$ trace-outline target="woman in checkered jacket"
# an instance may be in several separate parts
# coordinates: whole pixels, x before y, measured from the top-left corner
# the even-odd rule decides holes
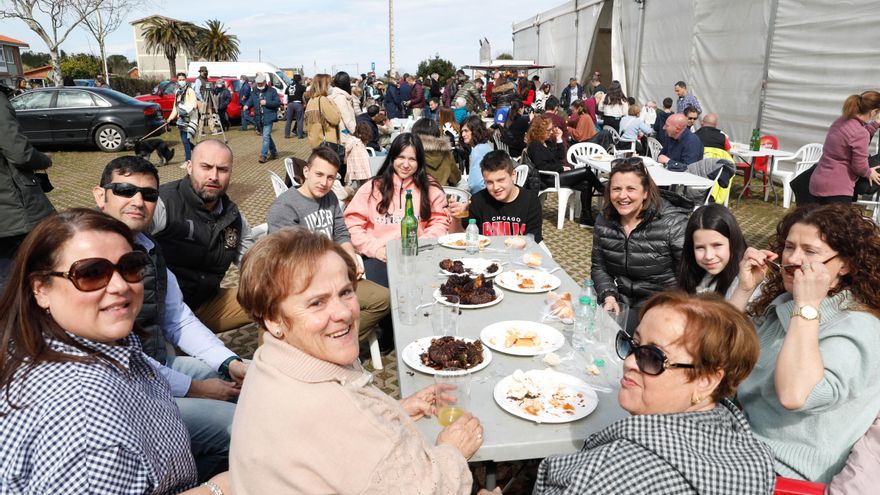
[[[775,483],[772,454],[769,448],[754,437],[745,416],[730,400],[740,382],[749,374],[758,359],[759,347],[754,328],[746,317],[714,292],[691,297],[682,292],[667,291],[654,296],[644,305],[639,326],[632,337],[621,331],[617,337],[617,352],[624,360],[618,403],[633,416],[617,422],[588,438],[582,450],[574,454],[548,457],[540,464],[534,494],[710,494],[714,495],[771,494]]]

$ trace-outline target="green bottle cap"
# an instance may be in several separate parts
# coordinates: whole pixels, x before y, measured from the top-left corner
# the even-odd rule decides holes
[[[605,361],[602,359],[596,359],[595,358],[594,363],[597,367],[601,368],[605,366]]]
[[[476,224],[476,220],[474,219],[469,219],[469,224]]]

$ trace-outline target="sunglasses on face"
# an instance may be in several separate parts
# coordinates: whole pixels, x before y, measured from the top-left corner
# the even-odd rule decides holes
[[[134,197],[137,193],[141,193],[143,200],[149,202],[156,202],[159,197],[159,193],[156,188],[144,187],[138,187],[129,183],[112,183],[101,186],[105,189],[110,190],[118,197],[130,198]]]
[[[793,277],[797,270],[802,268],[803,264],[797,264],[799,265],[792,264],[784,265],[770,261],[771,265]],[[840,254],[836,254],[821,262],[820,263],[824,265],[833,260],[837,258]]]
[[[631,354],[635,354],[636,364],[641,372],[653,376],[657,376],[663,373],[666,369],[673,368],[680,368],[693,369],[696,367],[692,364],[670,363],[664,352],[654,345],[635,345],[632,338],[623,331],[619,331],[616,338],[616,351],[619,357],[624,360]]]
[[[697,117],[688,117],[687,120],[690,121],[696,121],[697,119]]]
[[[67,278],[79,291],[86,292],[94,291],[108,287],[114,272],[118,272],[127,283],[137,283],[143,281],[149,261],[148,255],[139,251],[133,251],[120,257],[119,261],[115,264],[104,258],[90,258],[74,261],[67,272],[51,271],[47,275]]]

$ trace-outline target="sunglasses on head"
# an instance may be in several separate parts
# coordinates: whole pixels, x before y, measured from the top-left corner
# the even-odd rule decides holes
[[[138,187],[129,183],[110,183],[102,186],[104,189],[111,190],[114,195],[126,198],[133,198],[137,193],[141,193],[143,200],[149,202],[156,202],[159,197],[159,193],[158,189],[149,187]]]
[[[664,352],[654,345],[635,345],[632,338],[623,331],[619,331],[616,338],[616,351],[619,357],[624,360],[631,354],[635,354],[636,363],[640,371],[651,376],[657,376],[663,373],[666,369],[673,368],[680,368],[693,369],[696,367],[692,364],[670,363]]]
[[[638,167],[644,170],[644,163],[641,157],[634,157],[613,159],[610,164],[612,169],[619,165],[625,164],[628,165]]]
[[[120,257],[119,261],[115,264],[104,258],[90,258],[74,261],[67,272],[50,271],[48,275],[66,278],[80,291],[85,292],[95,291],[107,287],[111,280],[114,272],[118,272],[127,283],[137,283],[143,281],[149,261],[148,255],[139,251],[133,251]]]

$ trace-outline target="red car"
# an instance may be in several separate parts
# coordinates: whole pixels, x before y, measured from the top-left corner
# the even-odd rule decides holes
[[[160,105],[164,118],[168,118],[174,106],[176,86],[176,81],[161,81],[153,90],[150,95],[142,95],[135,97],[138,100],[146,102],[157,103]],[[231,100],[227,108],[227,114],[230,120],[236,120],[241,118],[241,106],[239,99],[238,92],[241,86],[241,81],[236,78],[227,77],[219,78],[209,78],[209,82],[215,82],[221,78],[225,81],[232,94]],[[188,78],[187,81],[194,82],[195,78]]]

